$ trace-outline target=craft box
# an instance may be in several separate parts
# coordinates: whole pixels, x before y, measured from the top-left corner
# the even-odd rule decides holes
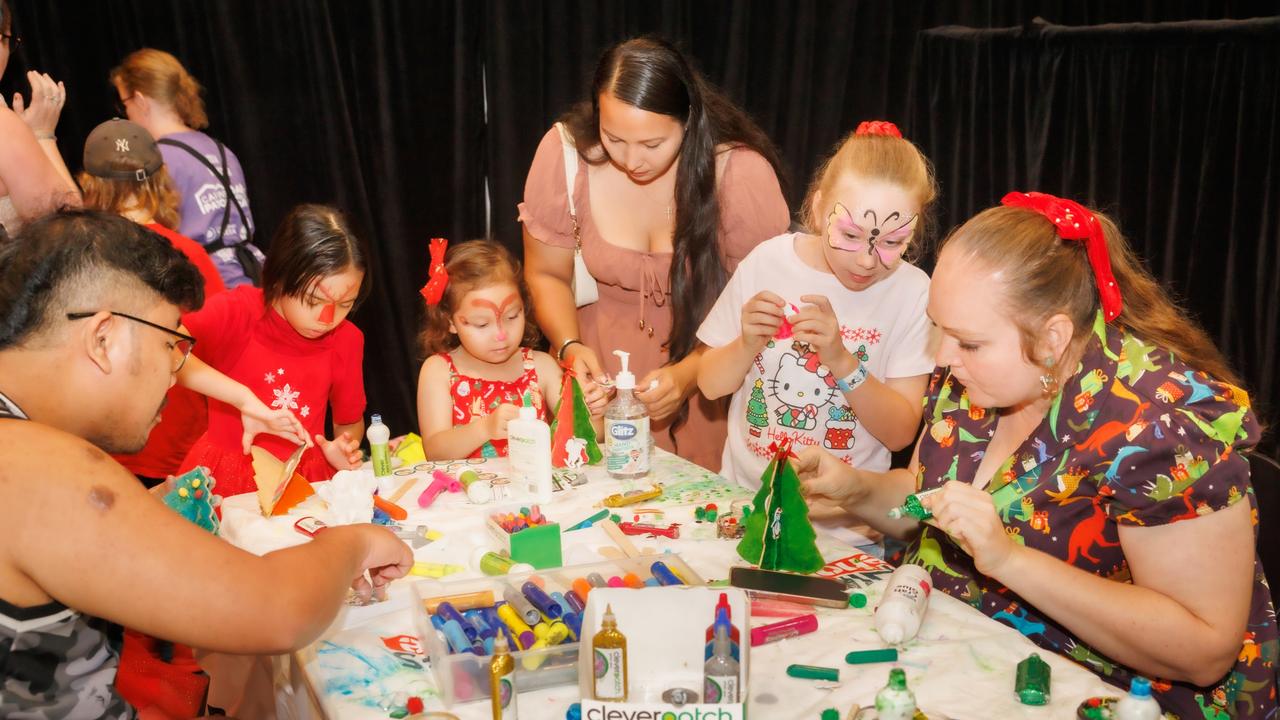
[[[582,633],[588,648],[592,636],[599,631],[606,605],[611,606],[619,630],[627,639],[628,694],[626,703],[594,700],[595,663],[592,652],[581,653],[578,660],[578,682],[582,700],[583,717],[615,717],[607,711],[618,711],[617,717],[631,717],[649,711],[648,717],[693,717],[742,720],[745,716],[750,660],[749,601],[745,591],[730,587],[667,586],[629,593],[626,589],[605,588],[591,593],[583,616]],[[739,703],[704,704],[705,630],[714,623],[716,605],[722,592],[727,596],[731,613],[731,621],[739,630]],[[678,707],[663,701],[663,693],[674,688],[683,688],[697,692],[700,703],[688,703]],[[587,714],[594,707],[601,711],[594,715]]]
[[[425,579],[415,584],[414,621],[418,634],[426,647],[435,681],[443,701],[447,706],[490,698],[488,676],[491,655],[481,656],[470,653],[452,654],[445,637],[432,626],[426,603],[436,598],[490,590],[497,601],[501,601],[503,585],[508,582],[518,588],[533,575],[543,578],[546,592],[567,592],[575,579],[586,578],[589,573],[598,573],[606,579],[633,573],[643,580],[651,577],[650,565],[660,560],[690,586],[704,586],[704,580],[676,554],[663,554],[550,569],[527,573],[452,581]],[[558,646],[512,652],[515,663],[515,684],[518,692],[560,685],[573,685],[579,682],[579,642],[567,642]],[[606,590],[639,596],[657,592],[663,588],[646,587],[641,589],[595,588],[588,596],[588,613],[592,596]],[[734,606],[734,618],[747,611]],[[685,609],[676,607],[672,614],[679,615]],[[600,625],[596,619],[592,632]]]
[[[508,505],[486,509],[485,527],[498,543],[500,548],[507,551],[512,559],[519,563],[526,563],[538,569],[558,568],[563,564],[561,530],[559,523],[552,522],[542,525],[532,526],[510,534],[492,519],[495,514],[516,513],[538,503],[524,503],[517,505]]]

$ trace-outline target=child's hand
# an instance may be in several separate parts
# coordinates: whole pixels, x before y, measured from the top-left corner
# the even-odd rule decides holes
[[[798,313],[790,318],[795,338],[809,344],[818,354],[820,361],[838,378],[844,378],[858,367],[858,360],[847,349],[844,345],[839,322],[827,298],[821,295],[803,295],[800,300],[805,304]]]
[[[316,434],[315,439],[330,465],[339,470],[354,470],[359,468],[363,459],[359,447],[359,443],[351,438],[348,433],[344,432],[332,441],[328,441],[322,434]]]
[[[245,455],[249,454],[254,439],[258,434],[266,433],[278,436],[297,444],[311,445],[305,428],[293,413],[286,409],[272,409],[247,390],[244,399],[239,408],[243,427],[242,448]]]
[[[488,436],[492,440],[507,438],[507,426],[510,420],[517,418],[519,414],[519,406],[503,402],[488,415],[484,419]]]
[[[778,331],[784,317],[783,309],[785,302],[780,296],[768,291],[762,291],[751,298],[743,305],[741,316],[741,339],[744,346],[754,354],[759,352]]]
[[[679,377],[672,367],[666,366],[654,370],[644,376],[638,384],[634,396],[645,405],[651,422],[658,422],[677,412],[684,397],[685,389],[679,381]]]

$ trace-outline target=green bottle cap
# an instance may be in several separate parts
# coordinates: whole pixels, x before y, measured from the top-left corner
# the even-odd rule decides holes
[[[898,690],[904,690],[907,688],[905,672],[902,668],[895,668],[890,671],[888,684],[891,689]]]
[[[853,592],[849,597],[848,603],[850,607],[857,608],[861,608],[865,607],[867,603],[867,599],[865,594],[857,592]]]
[[[839,670],[835,668],[797,664],[792,664],[786,668],[786,674],[791,677],[807,679],[834,681],[838,681],[839,677]]]
[[[839,720],[839,711],[834,708],[827,708],[821,712],[821,720]]]

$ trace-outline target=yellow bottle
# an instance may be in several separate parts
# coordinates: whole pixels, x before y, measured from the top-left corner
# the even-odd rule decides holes
[[[514,682],[514,662],[509,652],[508,644],[504,632],[498,632],[494,640],[494,653],[489,668],[492,716],[492,720],[518,720],[516,693]]]
[[[601,630],[595,634],[592,643],[595,682],[594,691],[595,700],[625,702],[627,698],[628,688],[626,645],[626,637],[617,629],[616,620],[609,605],[602,618]]]

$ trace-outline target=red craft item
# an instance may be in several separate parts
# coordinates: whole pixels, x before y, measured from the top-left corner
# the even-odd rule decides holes
[[[447,287],[449,277],[445,267],[445,256],[448,243],[447,239],[441,238],[432,238],[429,245],[430,259],[429,279],[420,292],[425,299],[428,305],[435,305],[439,303]]]
[[[1121,293],[1113,275],[1102,227],[1092,212],[1074,201],[1039,192],[1010,192],[1001,199],[1002,205],[1029,209],[1042,215],[1055,226],[1058,236],[1063,239],[1085,242],[1089,262],[1093,271],[1105,319],[1108,323],[1118,317],[1122,309]]]
[[[624,522],[617,523],[619,529],[626,535],[647,535],[656,536],[660,535],[673,539],[678,539],[679,535],[679,524],[673,524],[665,527],[651,524],[644,523]]]
[[[855,131],[855,135],[876,135],[902,138],[902,134],[894,123],[887,121],[864,121],[859,124]]]

